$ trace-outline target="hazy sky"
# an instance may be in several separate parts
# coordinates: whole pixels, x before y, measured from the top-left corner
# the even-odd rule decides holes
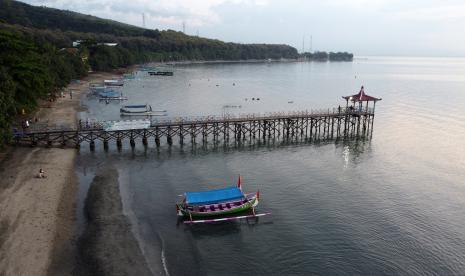
[[[341,51],[348,51],[358,55],[451,56],[465,56],[465,0],[459,0],[332,0],[320,1],[310,0],[306,1],[300,0],[78,0],[26,0],[27,3],[70,10],[116,20],[142,27],[142,13],[146,14],[146,27],[151,28],[182,30],[182,22],[186,23],[186,33],[194,35],[199,32],[200,36],[220,39],[226,41],[247,43],[256,42],[289,44],[301,51],[304,37],[306,51],[310,50],[310,36],[312,36],[312,50]]]

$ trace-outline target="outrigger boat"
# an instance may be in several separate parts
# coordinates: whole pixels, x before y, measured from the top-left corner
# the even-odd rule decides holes
[[[120,114],[123,116],[166,116],[166,110],[152,110],[152,109],[151,105],[144,104],[146,105],[126,105],[120,108]]]
[[[243,193],[241,184],[240,176],[239,178],[237,186],[199,192],[185,192],[183,202],[176,204],[177,215],[188,219],[183,222],[187,224],[200,223],[216,222],[269,215],[270,213],[255,214],[255,208],[259,202],[259,190],[255,193]],[[229,215],[252,210],[252,215],[243,215],[234,217],[230,217]]]
[[[121,92],[119,92],[112,90],[105,90],[107,91],[100,92],[99,95],[100,96],[99,100],[103,101],[104,99],[105,101],[112,100],[127,100],[128,98],[123,96]]]

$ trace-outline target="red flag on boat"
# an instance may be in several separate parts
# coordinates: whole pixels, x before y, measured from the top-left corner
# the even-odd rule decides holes
[[[241,177],[239,174],[237,185],[238,188],[241,189]]]

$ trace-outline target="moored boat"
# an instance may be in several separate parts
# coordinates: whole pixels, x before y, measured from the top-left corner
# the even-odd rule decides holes
[[[151,106],[151,105],[146,104],[144,105],[126,105],[120,108],[120,114],[123,116],[166,116],[166,110],[153,110]]]
[[[161,76],[172,76],[175,74],[171,71],[148,71],[148,74],[152,76],[156,75]]]
[[[199,192],[185,192],[183,202],[176,204],[177,214],[181,216],[188,218],[192,221],[193,218],[200,218],[221,216],[225,216],[250,210],[254,211],[252,216],[256,216],[254,208],[259,204],[259,192],[253,193],[245,193],[242,191],[240,177],[237,186],[230,187]]]
[[[107,90],[99,92],[99,100],[107,100],[105,101],[112,100],[127,100],[127,97],[122,96],[122,92],[119,92],[114,90],[108,89],[110,90]]]
[[[105,83],[90,83],[89,85],[89,89],[91,92],[92,93],[98,93],[104,91],[105,91],[106,87],[104,84]]]
[[[124,80],[120,79],[113,79],[109,80],[104,80],[104,85],[107,86],[123,86],[124,84]]]

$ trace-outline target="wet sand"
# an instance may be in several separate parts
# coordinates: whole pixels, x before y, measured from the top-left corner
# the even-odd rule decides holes
[[[118,180],[118,171],[114,168],[110,166],[105,166],[99,170],[94,178],[87,195],[84,209],[87,220],[87,225],[82,236],[79,240],[78,245],[79,259],[74,275],[138,275],[143,276],[152,274],[139,247],[138,243],[132,232],[128,218],[124,215]]]
[[[73,245],[77,180],[74,170],[74,161],[77,153],[75,149],[69,148],[19,148],[11,147],[1,156],[0,167],[0,275],[70,275],[74,258],[71,252]],[[68,88],[73,90],[72,98],[67,93],[49,106],[46,102],[31,118],[38,117],[40,123],[47,123],[76,125],[76,114],[80,109],[80,97],[88,88],[88,83],[109,78],[116,75],[108,73],[92,74],[77,84],[71,84]],[[36,178],[40,167],[45,171],[47,178]]]

